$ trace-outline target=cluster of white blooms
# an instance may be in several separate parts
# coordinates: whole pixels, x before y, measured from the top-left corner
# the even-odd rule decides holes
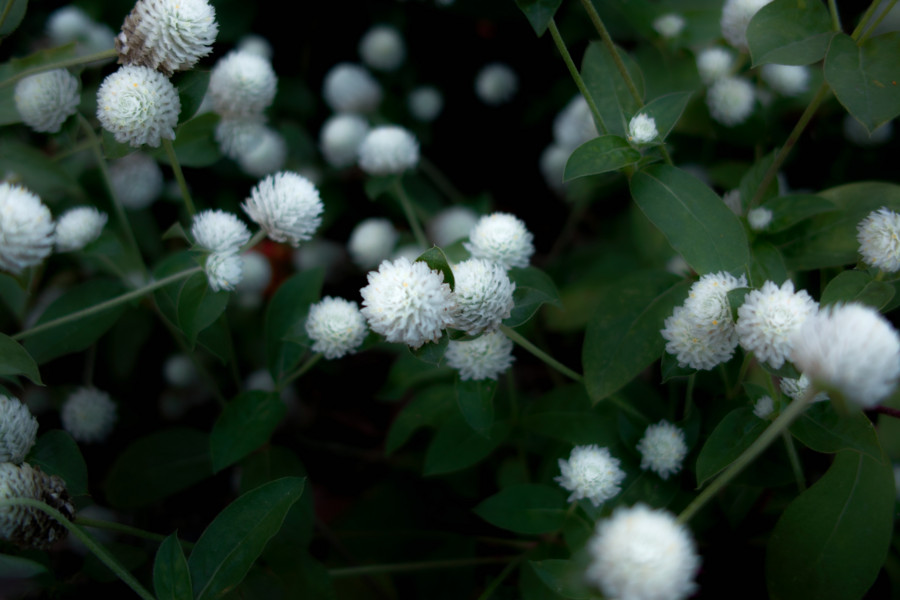
[[[242,205],[243,210],[265,231],[270,239],[279,242],[287,242],[296,247],[303,241],[310,239],[321,223],[324,208],[317,189],[307,178],[292,172],[280,172],[266,177],[253,188],[250,196]]]
[[[526,227],[523,221],[508,213],[496,212],[480,218],[469,234],[469,239],[463,244],[466,250],[475,258],[483,258],[500,263],[506,268],[527,267],[534,251],[533,236]]]
[[[99,52],[113,48],[115,34],[108,26],[94,22],[86,13],[73,5],[67,5],[56,10],[50,14],[46,24],[46,31],[55,46],[60,46],[75,41],[79,42],[79,53],[89,54]]]
[[[75,511],[64,482],[59,476],[45,474],[39,467],[33,467],[26,462],[19,465],[10,462],[0,463],[0,500],[23,498],[44,502],[59,511],[69,520],[73,519]],[[0,539],[6,540],[26,549],[31,548],[44,549],[65,538],[68,530],[54,518],[39,509],[19,504],[0,506]]]
[[[872,212],[857,225],[857,239],[860,245],[859,250],[864,262],[889,273],[900,270],[900,214],[883,207]]]
[[[796,96],[805,92],[808,86],[810,75],[808,68],[804,66],[781,65],[775,64],[766,64],[761,69],[761,73],[762,77],[774,91],[786,96]]]
[[[749,211],[747,215],[748,224],[753,231],[762,231],[772,222],[773,214],[770,209],[763,207],[758,207]]]
[[[755,95],[753,87],[749,82],[742,78],[726,76],[716,80],[708,90],[706,101],[712,117],[721,124],[729,127],[737,125],[743,122],[750,116],[754,109]]]
[[[643,113],[639,113],[630,120],[628,130],[628,141],[638,144],[645,144],[650,142],[657,138],[659,134],[656,126],[655,119]]]
[[[366,322],[356,302],[328,296],[311,306],[305,325],[307,334],[313,342],[312,351],[324,354],[325,359],[336,359],[348,354],[353,354],[362,343],[367,335]]]
[[[205,210],[195,215],[190,232],[196,245],[209,252],[205,262],[205,269],[210,288],[214,291],[226,290],[231,291],[241,281],[243,262],[239,254],[241,247],[248,242],[251,236],[245,224],[232,214],[217,210]]]
[[[798,379],[788,378],[781,379],[779,386],[783,393],[794,400],[802,400],[806,395],[811,384],[809,378],[805,375],[801,375]],[[812,402],[826,401],[830,399],[826,392],[819,392],[813,397]]]
[[[655,18],[652,24],[653,28],[664,38],[675,38],[682,32],[686,24],[684,17],[676,13],[668,13]]]
[[[358,223],[352,231],[348,243],[348,250],[353,262],[362,269],[369,269],[379,264],[391,255],[399,235],[393,225],[388,219],[380,218],[369,218]]]
[[[412,116],[416,119],[423,122],[430,122],[435,120],[440,114],[443,109],[444,100],[443,96],[439,90],[432,86],[420,86],[411,91],[408,97],[408,107]]]
[[[453,317],[453,327],[464,331],[469,335],[476,335],[485,331],[496,329],[505,318],[509,317],[514,304],[513,295],[516,286],[509,279],[503,266],[495,262],[484,259],[471,258],[453,267],[455,283],[456,310]]]
[[[663,510],[651,509],[641,503],[629,508],[619,506],[609,518],[599,522],[587,545],[590,561],[585,574],[586,579],[603,593],[604,597],[620,600],[682,600],[694,593],[697,587],[693,580],[701,564],[692,537],[686,526],[678,522],[674,516]]]
[[[69,396],[61,408],[60,415],[63,428],[77,441],[86,443],[99,442],[105,440],[112,430],[116,420],[116,406],[108,394],[95,388],[80,388]]]
[[[747,42],[746,33],[748,25],[755,14],[764,6],[773,0],[726,0],[720,22],[723,36],[729,44],[742,51],[747,51]]]
[[[451,340],[444,357],[448,366],[457,370],[461,380],[472,380],[497,379],[499,375],[507,371],[516,358],[512,354],[513,342],[500,331],[492,331],[484,334],[473,340],[463,341]]]
[[[466,237],[477,222],[479,217],[473,210],[464,206],[457,205],[444,209],[433,216],[427,227],[428,234],[437,246],[444,248],[461,239]]]
[[[510,102],[516,94],[518,87],[518,78],[516,74],[508,65],[498,62],[486,64],[478,73],[475,80],[475,91],[480,100],[486,104],[496,106]]]
[[[143,152],[135,152],[111,163],[109,169],[111,186],[118,200],[127,208],[137,210],[150,206],[162,193],[164,181],[162,170],[153,158]]]
[[[157,148],[163,138],[173,140],[181,106],[177,91],[169,79],[159,72],[144,66],[125,65],[106,77],[99,88],[97,96],[97,116],[103,128],[112,133],[116,141],[138,147],[144,143]]]
[[[78,80],[65,69],[55,69],[24,78],[16,84],[14,94],[16,108],[23,122],[36,131],[54,133],[59,131],[64,121],[77,111],[79,101]]]
[[[79,250],[99,237],[108,219],[107,215],[94,207],[83,206],[74,208],[67,211],[58,218],[56,228],[56,252],[69,252]]]
[[[355,164],[357,160],[357,150],[369,132],[370,128],[368,122],[359,115],[350,113],[340,113],[330,116],[322,126],[319,144],[323,155],[328,163],[335,168],[342,168]]]
[[[368,113],[374,111],[380,103],[382,98],[382,90],[380,85],[364,67],[351,63],[338,63],[329,70],[324,79],[323,86],[323,97],[331,109],[336,112],[361,113]]]
[[[688,452],[684,431],[678,427],[664,420],[648,427],[636,447],[642,456],[641,467],[644,471],[649,469],[665,480],[671,475],[680,471],[684,460]]]
[[[15,398],[0,394],[0,462],[7,463],[21,464],[36,441],[36,436],[38,428],[38,423],[24,404]]]
[[[741,346],[746,350],[754,353],[758,360],[766,362],[777,370],[791,354],[792,336],[803,324],[806,320],[818,311],[818,305],[804,289],[795,293],[793,282],[788,279],[780,287],[772,281],[766,281],[761,289],[751,291],[745,296],[743,304],[738,308],[738,320],[735,327]]]
[[[397,126],[381,126],[371,129],[365,136],[357,149],[359,166],[362,170],[371,175],[386,175],[399,174],[418,165],[419,159],[419,145],[414,135],[404,128]]]
[[[732,67],[733,61],[731,53],[723,48],[717,47],[713,47],[701,51],[697,56],[697,66],[700,77],[704,84],[709,85],[721,78],[729,74]]]
[[[571,452],[568,460],[558,459],[561,474],[553,479],[571,493],[567,501],[571,502],[586,498],[596,507],[620,493],[620,486],[625,477],[625,472],[619,467],[620,461],[612,456],[607,448],[599,448],[596,444],[584,446],[575,446]]]
[[[754,415],[761,419],[767,419],[774,411],[774,401],[770,396],[766,395],[761,397],[754,403],[753,410]]]
[[[358,49],[363,62],[371,68],[382,71],[395,71],[401,66],[406,56],[406,49],[403,39],[398,31],[394,27],[386,25],[376,25],[367,31],[360,40]]]
[[[39,197],[25,188],[5,183],[0,183],[0,269],[16,274],[20,273],[25,268],[39,264],[52,252],[55,239],[54,224],[50,211],[41,201]]]

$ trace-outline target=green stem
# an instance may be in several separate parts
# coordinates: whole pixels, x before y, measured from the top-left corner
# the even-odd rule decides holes
[[[300,367],[280,381],[278,386],[276,387],[276,391],[280,391],[291,382],[299,378],[314,366],[323,356],[321,353],[316,353],[304,362]]]
[[[96,53],[80,57],[77,57],[45,64],[22,71],[1,82],[0,83],[0,88],[12,85],[26,77],[37,74],[42,72],[105,60],[118,57],[118,53],[114,48]]]
[[[831,17],[832,23],[832,27],[834,31],[838,32],[842,31],[842,27],[836,3],[836,0],[828,0],[829,13]]]
[[[139,298],[148,293],[190,276],[204,269],[198,266],[172,275],[144,286],[140,288],[92,306],[46,322],[11,336],[15,340],[20,340],[57,327],[92,315]]]
[[[518,557],[502,556],[490,557],[467,559],[456,559],[429,561],[361,566],[329,569],[328,574],[333,578],[356,577],[377,574],[399,573],[458,568],[491,564],[505,563],[516,559]]]
[[[576,86],[586,101],[594,118],[596,124],[601,133],[607,134],[608,130],[599,111],[580,74],[572,59],[553,19],[551,19],[548,27],[554,42],[568,69],[574,81]]]
[[[781,433],[789,459],[798,489],[801,493],[806,490],[805,479],[799,457],[791,435],[787,430],[783,430]]]
[[[415,237],[417,242],[423,250],[428,249],[430,246],[418,220],[416,216],[411,201],[405,192],[399,177],[393,185],[394,192],[401,205]]]
[[[868,8],[851,34],[851,38],[857,40],[862,33],[864,29],[868,24],[881,0],[873,0]]]
[[[876,20],[868,27],[863,35],[859,38],[858,43],[860,45],[866,41],[885,17],[886,17],[889,11],[894,7],[898,0],[891,0],[885,9],[881,12]]]
[[[603,43],[609,52],[618,70],[624,81],[629,92],[640,108],[644,106],[643,100],[620,55],[609,33],[592,3],[591,0],[582,0],[582,4],[594,26],[597,30]]]
[[[583,381],[582,375],[570,369],[559,362],[533,344],[516,331],[505,325],[501,325],[500,330],[513,341],[554,369],[579,383]]]
[[[748,372],[753,359],[751,353],[745,351],[736,381],[735,382],[734,386],[730,386],[727,398],[734,398],[737,394]]]
[[[192,218],[196,213],[196,209],[193,202],[182,170],[173,145],[171,140],[163,138],[162,143],[179,187],[188,215]]]
[[[112,531],[156,542],[161,542],[168,538],[167,536],[151,532],[116,522],[92,519],[77,516],[75,520],[76,525],[84,527]],[[192,548],[194,544],[190,542],[179,540],[182,546],[188,549]]]
[[[426,176],[430,178],[435,186],[455,204],[461,204],[465,202],[465,197],[456,188],[452,183],[436,166],[424,156],[420,156],[419,163],[419,168]]]
[[[255,233],[254,233],[250,240],[240,249],[240,253],[246,252],[248,250],[254,247],[261,241],[266,237],[267,233],[265,230],[261,229]]]
[[[498,575],[490,583],[485,589],[483,593],[479,596],[478,600],[486,600],[492,596],[494,592],[502,583],[519,565],[525,558],[526,554],[523,554],[510,561]]]
[[[682,418],[687,419],[690,414],[691,409],[693,405],[693,393],[696,377],[696,373],[692,373],[688,378],[684,409]]]

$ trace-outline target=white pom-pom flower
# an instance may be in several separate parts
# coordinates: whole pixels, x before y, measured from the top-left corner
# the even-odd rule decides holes
[[[365,319],[356,302],[328,296],[311,306],[305,325],[306,332],[314,343],[311,350],[323,354],[326,359],[336,359],[355,352],[363,342],[368,332]]]
[[[719,364],[727,361],[732,357],[735,345],[732,341],[705,327],[701,327],[687,310],[682,306],[678,306],[673,309],[673,314],[666,318],[661,334],[666,341],[666,351],[675,356],[680,367],[704,370],[712,369]]]
[[[415,119],[424,122],[430,122],[435,120],[440,114],[443,108],[444,101],[443,96],[439,90],[432,86],[423,86],[415,89],[408,95],[408,105],[410,112]]]
[[[116,141],[138,147],[145,144],[158,148],[162,138],[172,140],[175,136],[175,131],[181,107],[177,91],[169,79],[157,71],[141,66],[123,66],[105,78],[98,91],[97,100],[97,116],[103,128],[112,133]]]
[[[513,295],[516,286],[510,280],[503,266],[495,262],[484,259],[472,258],[456,265],[453,270],[457,308],[454,316],[453,327],[464,331],[469,335],[476,335],[484,331],[496,329],[505,318],[509,317],[514,304]]]
[[[416,167],[419,161],[419,145],[414,135],[404,128],[397,126],[379,126],[369,131],[358,147],[359,166],[362,170],[371,175],[384,175],[399,174],[409,169]]]
[[[808,68],[804,66],[783,65],[773,64],[767,64],[762,67],[761,72],[762,77],[774,91],[786,96],[796,96],[805,92],[808,86],[810,74]]]
[[[0,394],[0,463],[8,463],[21,464],[35,442],[38,428],[38,423],[24,404],[17,399]]]
[[[539,168],[547,186],[552,190],[559,193],[565,189],[566,185],[563,180],[565,171],[565,167],[572,151],[567,150],[555,143],[547,146],[541,154],[539,160]]]
[[[648,427],[637,445],[637,449],[642,456],[641,469],[646,470],[651,470],[665,480],[671,475],[679,472],[688,451],[683,430],[678,427],[664,420]]]
[[[586,579],[600,590],[605,597],[620,600],[682,600],[693,594],[697,587],[693,580],[701,562],[688,529],[671,514],[661,509],[652,509],[641,503],[630,508],[618,507],[611,517],[598,523],[595,533],[586,545],[591,559],[585,574]]]
[[[23,78],[16,84],[14,94],[16,108],[23,122],[37,132],[57,133],[66,119],[77,111],[79,101],[78,80],[65,69],[56,69]]]
[[[515,72],[505,63],[493,62],[483,67],[476,76],[475,83],[475,90],[478,97],[486,104],[496,106],[510,102],[516,94],[518,87],[518,78]]]
[[[70,209],[58,218],[56,228],[56,251],[61,252],[69,252],[79,250],[99,237],[108,219],[107,215],[93,207],[84,206]]]
[[[474,258],[483,258],[495,261],[502,264],[507,269],[515,267],[527,267],[534,251],[533,236],[527,229],[523,221],[508,213],[496,212],[480,218],[469,234],[469,240],[463,244],[465,248]]]
[[[348,249],[352,261],[362,269],[368,269],[376,266],[391,255],[399,235],[390,221],[382,218],[370,218],[362,221],[352,230],[348,243]]]
[[[214,132],[215,139],[224,155],[230,158],[235,159],[253,149],[260,144],[266,128],[262,114],[243,117],[229,118],[222,118],[216,126]]]
[[[243,263],[243,258],[231,250],[224,252],[215,252],[208,255],[204,265],[207,278],[210,289],[214,292],[223,291],[232,291],[242,281]]]
[[[385,25],[376,25],[367,31],[361,39],[358,50],[363,62],[373,69],[384,71],[394,71],[401,66],[406,56],[406,49],[403,39],[398,31],[393,27]]]
[[[368,123],[365,119],[355,114],[346,113],[333,115],[324,123],[321,131],[319,144],[323,155],[328,163],[335,168],[343,168],[356,163],[359,146],[370,130]]]
[[[138,0],[123,24],[120,34],[116,37],[115,44],[121,63],[145,66],[171,77],[173,72],[192,68],[199,59],[210,54],[218,29],[214,10],[207,0]]]
[[[249,241],[251,235],[246,225],[234,215],[218,209],[209,209],[196,214],[193,219],[191,234],[196,244],[210,252],[231,253],[236,253],[240,247]]]
[[[164,181],[163,174],[157,162],[150,156],[141,152],[136,152],[112,162],[109,168],[111,186],[116,196],[125,208],[136,210],[142,209],[151,205],[162,193]]]
[[[457,370],[461,380],[480,380],[491,379],[495,380],[511,366],[515,359],[512,354],[513,342],[502,333],[498,331],[493,331],[484,334],[473,340],[463,341],[451,340],[444,356],[448,366]]]
[[[793,282],[787,280],[780,287],[772,281],[766,281],[761,289],[752,291],[747,294],[742,305],[738,309],[738,320],[735,327],[741,346],[746,350],[754,353],[758,360],[766,362],[777,370],[791,354],[791,340],[794,333],[811,316],[817,312],[818,306],[805,290],[795,292]]]
[[[848,401],[865,408],[875,407],[892,393],[900,376],[900,337],[888,321],[873,308],[854,303],[826,307],[806,320],[794,334],[791,342],[793,346],[792,360],[801,372],[809,378],[814,385],[837,391]]]
[[[857,239],[860,245],[859,250],[864,262],[889,273],[900,270],[900,214],[883,207],[872,212],[857,225]]]
[[[629,124],[628,141],[638,144],[645,144],[651,142],[659,136],[655,121],[652,117],[642,113],[639,113],[630,120]]]
[[[80,388],[71,394],[62,406],[60,415],[63,428],[77,441],[87,443],[100,442],[106,439],[112,430],[116,420],[116,406],[107,393],[94,388]]]
[[[684,17],[676,13],[668,13],[656,18],[652,24],[653,28],[664,38],[670,39],[678,36],[683,31],[686,24]]]
[[[196,367],[194,363],[188,355],[184,354],[176,354],[167,358],[163,365],[163,374],[166,381],[171,386],[184,388],[190,386],[198,380],[198,375]]]
[[[736,345],[738,340],[727,295],[728,291],[747,286],[747,280],[743,274],[738,279],[726,272],[704,274],[690,289],[684,307],[694,321],[711,333],[729,341]]]
[[[23,187],[11,185],[5,182],[0,184],[0,269],[17,274],[27,267],[34,266],[41,263],[52,251],[55,239],[54,224],[50,211],[41,201],[39,197]]]
[[[252,220],[265,230],[269,238],[275,241],[289,243],[296,248],[301,241],[309,240],[321,223],[324,208],[317,189],[308,179],[296,173],[286,171],[267,176],[252,189],[250,197],[241,206]]]
[[[242,37],[237,44],[237,50],[259,56],[267,61],[271,61],[273,54],[273,49],[271,43],[263,36],[255,34],[249,34]]]
[[[774,401],[770,396],[766,395],[766,396],[761,397],[754,403],[753,410],[754,415],[761,419],[767,419],[774,411]]]
[[[330,69],[325,77],[323,85],[323,95],[327,104],[336,112],[365,113],[374,111],[380,103],[382,98],[382,90],[378,83],[364,67],[350,63],[339,63]]]
[[[709,85],[719,79],[728,75],[732,67],[733,61],[732,54],[723,48],[713,47],[700,52],[697,57],[697,66],[700,77],[704,84]]]
[[[747,217],[748,223],[751,229],[755,231],[762,231],[772,222],[773,214],[770,209],[763,207],[758,207],[749,211]]]
[[[612,456],[607,448],[601,448],[593,444],[585,446],[575,446],[571,452],[568,460],[558,459],[561,475],[554,478],[563,488],[571,492],[568,498],[568,503],[586,498],[596,507],[620,493],[620,486],[625,477],[625,473],[620,467],[620,461]]]
[[[743,207],[740,190],[738,189],[734,189],[727,192],[723,195],[723,201],[725,204],[735,215],[740,216],[743,214]]]
[[[564,149],[571,153],[575,148],[599,135],[589,107],[583,96],[579,94],[572,99],[555,118],[553,124],[553,130],[554,140]]]
[[[752,85],[744,79],[736,77],[722,77],[714,82],[708,91],[706,101],[712,117],[721,124],[727,126],[734,126],[743,122],[750,116],[754,109],[755,95]]]
[[[443,281],[443,273],[430,269],[425,262],[411,262],[404,257],[393,261],[383,261],[378,270],[367,273],[368,284],[360,292],[363,299],[361,311],[372,330],[384,336],[387,341],[404,343],[413,348],[420,348],[427,341],[437,341],[443,332],[452,322],[452,317],[455,306],[450,286]]]
[[[779,386],[783,393],[794,400],[802,400],[806,395],[811,383],[809,379],[806,375],[801,375],[799,379],[787,378],[781,379]],[[826,401],[830,399],[826,392],[818,392],[812,399],[813,402]]]
[[[48,35],[56,45],[62,45],[87,36],[93,24],[91,18],[82,10],[73,5],[68,5],[53,11],[47,20],[46,29]]]
[[[441,211],[434,216],[427,226],[429,237],[440,247],[445,247],[457,241],[466,237],[477,222],[479,218],[476,212],[466,206],[452,206]]]
[[[287,143],[283,136],[276,131],[268,127],[263,127],[256,144],[243,150],[237,157],[238,164],[245,173],[254,177],[261,177],[281,170],[284,166],[287,156]]]
[[[276,93],[277,77],[270,63],[256,54],[234,50],[217,62],[210,75],[208,91],[215,112],[228,118],[251,117],[260,114],[271,104]]]
[[[747,51],[747,44],[746,31],[751,20],[762,7],[768,4],[773,0],[726,0],[724,5],[720,22],[723,36],[732,46],[742,51]]]

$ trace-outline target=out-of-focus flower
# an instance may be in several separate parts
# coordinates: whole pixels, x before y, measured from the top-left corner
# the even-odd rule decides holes
[[[340,298],[327,296],[311,306],[305,325],[306,331],[313,343],[312,350],[323,354],[326,359],[335,359],[340,358],[347,354],[353,354],[363,342],[368,332],[365,319],[360,311],[357,303]]]
[[[256,54],[234,50],[218,61],[211,72],[208,89],[214,111],[226,118],[252,117],[261,114],[273,101],[277,87],[277,77],[270,63]]]
[[[52,251],[55,239],[54,224],[50,211],[41,201],[39,197],[23,187],[11,185],[5,182],[0,184],[0,269],[17,274],[27,267],[34,266],[41,263]]]
[[[64,121],[76,112],[79,101],[78,80],[65,69],[56,69],[23,78],[15,86],[14,99],[17,110],[24,123],[36,131],[54,133],[59,131]]]
[[[476,76],[475,83],[475,91],[479,98],[486,104],[493,106],[505,104],[512,100],[518,90],[518,78],[515,72],[505,63],[493,62],[483,67]]]
[[[338,63],[327,72],[323,85],[323,95],[327,104],[336,112],[361,113],[368,113],[374,111],[380,103],[382,98],[382,91],[380,86],[367,70],[361,66],[351,63]]]
[[[857,239],[860,245],[859,250],[864,262],[887,272],[895,272],[900,270],[900,215],[884,207],[872,212],[857,225]]]
[[[533,236],[527,229],[523,221],[508,213],[496,212],[480,218],[469,234],[469,240],[463,244],[474,258],[483,258],[495,261],[501,264],[506,268],[523,267],[527,266],[534,251]]]
[[[648,427],[636,447],[642,456],[641,468],[645,470],[649,469],[665,480],[670,475],[680,471],[688,451],[683,430],[665,420]]]
[[[461,380],[480,380],[491,379],[495,380],[511,366],[515,359],[512,353],[514,343],[501,332],[493,331],[482,335],[473,340],[463,341],[451,340],[445,354],[447,365],[457,370]]]
[[[744,79],[736,77],[723,77],[716,80],[709,89],[707,93],[707,103],[712,117],[721,124],[729,127],[737,125],[745,121],[751,114],[754,108],[755,96],[752,85]]]
[[[56,248],[58,252],[69,252],[79,250],[99,237],[108,219],[107,215],[93,207],[82,206],[68,210],[58,218],[56,228]]]
[[[376,25],[367,31],[361,39],[359,45],[359,52],[363,62],[373,69],[384,71],[395,71],[401,66],[406,56],[406,48],[402,37],[396,28],[386,25]]]
[[[358,147],[359,166],[367,173],[371,175],[384,175],[399,174],[416,167],[419,161],[419,144],[415,137],[406,129],[396,126],[379,126],[369,131]]]

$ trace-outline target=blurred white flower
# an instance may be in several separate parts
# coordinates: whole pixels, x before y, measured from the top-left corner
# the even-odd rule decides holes
[[[442,210],[432,218],[427,227],[429,237],[433,240],[436,245],[443,248],[452,244],[457,241],[466,237],[477,222],[479,217],[475,211],[465,206],[456,205]]]
[[[435,120],[440,114],[443,108],[444,101],[443,96],[439,90],[432,86],[420,86],[411,91],[408,97],[408,105],[410,112],[415,119],[424,122],[430,122]]]
[[[857,239],[860,245],[859,251],[864,262],[887,272],[895,272],[900,270],[900,214],[883,207],[871,213],[857,225]]]
[[[755,231],[762,231],[772,222],[773,214],[770,209],[763,207],[757,207],[749,211],[747,217],[748,223],[751,229]]]
[[[392,26],[384,25],[375,25],[364,34],[359,43],[359,53],[364,63],[374,69],[382,71],[395,71],[401,66],[406,56],[405,44],[398,30]]]
[[[726,0],[724,5],[720,23],[723,36],[729,44],[742,51],[748,51],[746,33],[748,25],[755,14],[764,6],[768,4],[773,0]]]
[[[367,70],[360,65],[349,63],[338,63],[327,72],[323,84],[323,95],[326,102],[335,112],[366,113],[374,111],[380,103],[382,98],[382,91],[380,86]]]
[[[517,92],[518,86],[518,78],[515,72],[507,65],[503,63],[495,62],[486,65],[480,70],[475,79],[475,91],[483,103],[493,106],[497,106],[510,102]]]
[[[135,152],[120,159],[111,162],[109,169],[110,173],[110,182],[115,195],[125,208],[136,210],[148,207],[159,197],[162,192],[164,183],[163,174],[157,162],[150,156],[141,152]]]
[[[103,128],[112,134],[117,142],[136,147],[146,144],[157,148],[163,138],[173,140],[181,106],[177,91],[169,79],[157,71],[141,66],[123,66],[105,78],[98,91],[97,98],[97,116]]]
[[[363,342],[368,332],[365,319],[360,311],[357,303],[340,298],[327,296],[311,306],[305,325],[307,334],[313,342],[312,351],[324,354],[325,359],[336,359],[355,352]]]
[[[16,398],[0,394],[0,462],[7,463],[21,464],[36,441],[36,436],[38,428],[38,423],[27,407]]]
[[[111,432],[116,420],[116,406],[107,393],[94,388],[81,388],[70,394],[61,409],[60,414],[63,428],[77,441],[87,443],[100,442],[105,440]]]
[[[461,380],[480,380],[491,379],[495,380],[511,366],[515,359],[512,354],[513,342],[498,330],[484,334],[473,340],[461,341],[451,340],[444,356],[447,365],[457,370]]]
[[[56,226],[56,252],[69,252],[79,250],[99,237],[108,219],[107,215],[93,207],[84,206],[68,210],[58,218]]]
[[[278,171],[282,169],[287,158],[287,143],[282,135],[269,127],[263,127],[256,144],[243,150],[238,155],[237,160],[243,172],[254,177],[261,177]]]
[[[369,269],[379,264],[390,256],[399,235],[390,221],[382,218],[370,218],[362,221],[355,226],[351,233],[348,243],[348,249],[352,261],[362,269]]]
[[[522,267],[528,266],[531,257],[534,252],[533,236],[527,229],[523,221],[508,213],[496,212],[480,218],[470,232],[468,241],[463,244],[465,248],[474,258],[483,258],[495,261],[502,264],[505,268]]]
[[[868,148],[881,145],[892,139],[893,135],[893,121],[884,122],[870,133],[858,120],[848,113],[844,118],[842,128],[844,136],[847,140],[859,146]]]
[[[322,153],[326,160],[332,167],[339,168],[347,167],[356,163],[358,154],[358,148],[369,132],[370,128],[366,120],[358,115],[347,113],[340,113],[332,116],[324,123],[321,130],[319,143]]]
[[[578,94],[566,105],[554,119],[553,126],[554,139],[558,145],[570,153],[577,147],[599,135],[588,104],[582,95]]]
[[[801,66],[770,64],[762,65],[761,72],[762,78],[766,81],[773,90],[785,96],[796,96],[801,94],[807,90],[810,76],[809,69],[805,66]]]
[[[628,141],[638,144],[645,144],[651,142],[659,136],[655,121],[652,117],[642,113],[639,113],[630,120],[628,130]]]
[[[620,467],[620,461],[612,456],[607,448],[600,448],[595,444],[583,446],[575,446],[571,452],[568,460],[558,459],[561,475],[553,477],[563,488],[571,492],[568,498],[568,503],[586,498],[596,507],[615,496],[621,491],[620,486],[625,478],[625,473]]]
[[[263,36],[251,33],[243,36],[239,41],[237,45],[237,50],[258,56],[270,62],[273,56],[273,49],[270,42]]]
[[[732,67],[733,61],[731,53],[723,48],[717,47],[702,50],[697,56],[697,66],[700,77],[704,84],[709,85],[719,79],[728,75]]]
[[[76,112],[80,97],[78,89],[79,80],[64,69],[55,69],[21,79],[15,86],[14,97],[16,108],[23,122],[37,132],[57,133],[66,119]]]
[[[652,23],[653,28],[664,38],[675,38],[683,31],[686,24],[684,17],[676,13],[670,13],[659,16]]]
[[[407,130],[398,126],[379,126],[370,130],[360,144],[357,150],[359,159],[359,165],[362,170],[371,175],[384,175],[399,174],[416,167],[419,161],[419,144],[415,137]]]
[[[553,142],[545,148],[539,159],[539,168],[547,186],[552,190],[558,193],[565,189],[565,183],[563,180],[565,172],[565,167],[572,152]]]
[[[808,390],[811,383],[809,379],[806,375],[801,375],[799,379],[787,378],[781,378],[779,386],[783,393],[794,400],[800,400],[804,398]],[[812,402],[826,401],[830,399],[827,393],[823,392],[819,392],[813,398]]]
[[[706,100],[712,117],[721,124],[729,127],[737,125],[747,120],[754,110],[755,94],[752,85],[744,79],[736,77],[721,77],[714,82],[707,92]]]
[[[23,187],[12,185],[0,182],[0,269],[17,274],[27,267],[34,266],[41,263],[52,251],[55,239],[54,224],[50,211],[41,201],[39,197]]]
[[[761,419],[767,419],[774,411],[774,400],[769,396],[767,395],[759,398],[754,404],[753,411],[754,415]]]
[[[277,77],[270,63],[256,54],[233,50],[218,61],[212,70],[209,82],[208,91],[214,111],[226,118],[249,117],[261,114],[273,101],[277,87]]]
[[[688,452],[688,448],[685,441],[684,431],[678,427],[664,420],[647,428],[636,446],[642,457],[640,469],[651,470],[665,480],[672,474],[678,473]]]

